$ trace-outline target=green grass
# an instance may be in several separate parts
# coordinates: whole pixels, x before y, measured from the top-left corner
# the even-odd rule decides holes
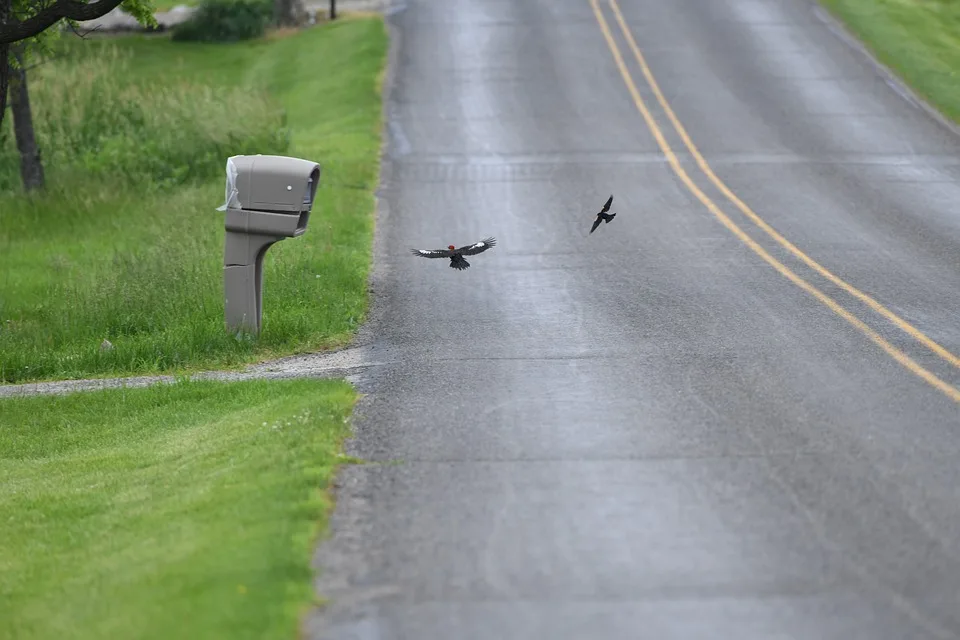
[[[945,115],[955,121],[960,123],[960,3],[956,0],[820,0],[824,5],[847,25],[884,64],[896,72],[908,85]]]
[[[189,382],[168,386],[3,400],[0,436],[0,637],[14,639],[47,638],[296,638],[300,615],[314,602],[309,562],[316,535],[322,531],[328,500],[326,488],[334,468],[356,394],[346,382],[301,380],[297,381]]]
[[[199,5],[199,0],[155,0],[153,4],[157,12],[168,12],[177,6],[182,5],[193,7]]]
[[[0,381],[5,382],[235,366],[258,359],[345,345],[364,319],[380,144],[381,104],[380,87],[388,40],[381,18],[349,18],[287,36],[229,45],[174,43],[163,37],[134,37],[66,43],[70,56],[37,68],[30,77],[37,129],[48,172],[49,189],[37,197],[19,193],[17,159],[13,139],[0,140]],[[322,163],[323,175],[307,234],[271,247],[265,265],[264,326],[259,340],[231,336],[223,328],[223,214],[214,209],[223,203],[225,157],[245,153],[274,153],[304,157]],[[113,350],[99,351],[102,340],[111,340]]]

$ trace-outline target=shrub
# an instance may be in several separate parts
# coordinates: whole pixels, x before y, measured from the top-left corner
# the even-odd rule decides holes
[[[204,0],[190,19],[176,26],[173,31],[172,39],[178,41],[231,42],[261,37],[272,18],[273,10],[273,3],[266,0]]]

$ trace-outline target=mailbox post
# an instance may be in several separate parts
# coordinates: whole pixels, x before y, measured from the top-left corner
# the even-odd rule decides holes
[[[297,237],[305,233],[322,169],[317,163],[292,157],[260,155],[230,157],[227,161],[225,204],[217,209],[225,212],[224,273],[225,323],[228,330],[259,334],[262,320],[262,287],[263,259],[270,246],[288,237]]]

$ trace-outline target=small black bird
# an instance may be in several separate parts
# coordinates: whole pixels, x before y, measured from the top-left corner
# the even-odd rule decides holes
[[[478,254],[494,246],[497,242],[492,236],[481,241],[474,244],[458,248],[453,245],[449,245],[447,249],[435,250],[423,250],[415,249],[411,250],[413,254],[427,258],[440,258],[449,257],[451,260],[450,267],[459,270],[466,270],[470,265],[463,257],[465,255],[473,255]]]
[[[610,223],[617,214],[615,213],[611,214],[607,214],[612,204],[613,196],[611,195],[604,205],[601,211],[597,214],[597,218],[594,222],[590,231],[591,235],[597,228],[601,222]]]

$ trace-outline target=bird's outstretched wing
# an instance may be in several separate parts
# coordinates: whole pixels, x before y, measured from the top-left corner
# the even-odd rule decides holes
[[[612,194],[604,205],[600,213],[604,213],[608,212],[612,204],[613,198]]]
[[[496,241],[494,237],[490,237],[474,244],[459,248],[457,251],[465,255],[473,255],[478,254],[496,245]]]
[[[598,216],[595,220],[590,230],[591,235],[592,234],[602,222],[602,220],[600,216]]]
[[[412,249],[410,252],[416,255],[427,258],[444,258],[453,256],[453,252],[447,249],[432,250]]]

